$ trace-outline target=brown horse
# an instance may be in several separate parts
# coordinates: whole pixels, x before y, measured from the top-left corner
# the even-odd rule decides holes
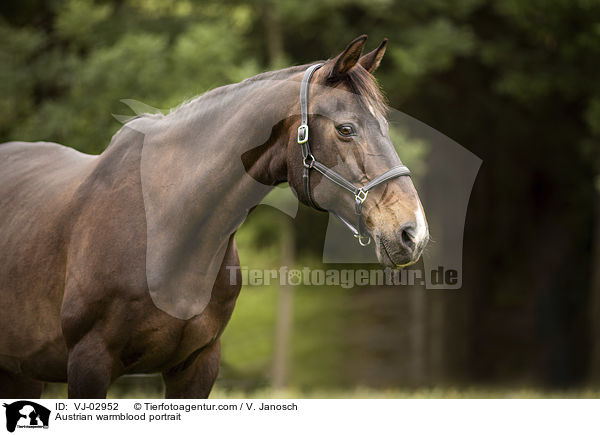
[[[232,284],[227,267],[240,265],[233,235],[247,214],[276,183],[288,182],[301,201],[332,211],[348,221],[356,221],[354,197],[317,171],[310,176],[308,196],[303,183],[303,157],[297,134],[300,122],[299,93],[303,76],[310,64],[259,75],[239,83],[214,90],[165,115],[146,115],[134,119],[117,132],[102,155],[90,156],[57,144],[12,142],[0,145],[0,398],[40,397],[44,382],[68,382],[69,398],[104,398],[111,383],[122,374],[162,372],[168,398],[203,398],[208,396],[219,369],[220,337],[230,317],[239,292],[241,279]],[[364,185],[400,162],[389,137],[383,101],[371,73],[378,67],[385,50],[385,41],[376,50],[361,57],[366,35],[353,40],[343,52],[315,71],[310,87],[310,146],[315,158],[356,185]],[[429,235],[419,199],[410,178],[401,175],[372,188],[362,207],[363,227],[374,240],[381,264],[393,267],[417,261]]]

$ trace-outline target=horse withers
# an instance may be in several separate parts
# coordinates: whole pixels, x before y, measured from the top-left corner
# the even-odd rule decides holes
[[[240,265],[233,235],[250,210],[277,184],[287,182],[302,202],[340,217],[365,244],[372,239],[382,266],[401,267],[417,261],[428,239],[428,229],[418,195],[389,138],[384,102],[372,75],[385,53],[386,40],[372,52],[362,56],[366,35],[353,40],[342,53],[318,66],[306,65],[263,74],[211,91],[165,115],[143,115],[122,126],[102,155],[90,156],[58,144],[12,142],[0,145],[0,398],[35,398],[41,395],[44,382],[68,382],[69,398],[104,398],[111,383],[122,374],[162,372],[167,398],[207,398],[219,369],[220,337],[230,317],[240,290],[241,279],[230,280],[230,269]]]

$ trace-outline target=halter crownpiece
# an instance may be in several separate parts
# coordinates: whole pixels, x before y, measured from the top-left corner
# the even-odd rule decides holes
[[[305,72],[301,82],[300,94],[301,123],[298,129],[297,141],[301,148],[303,161],[303,183],[305,196],[309,205],[318,210],[327,211],[317,206],[312,198],[310,190],[310,172],[312,168],[342,188],[355,195],[355,212],[357,216],[357,228],[334,211],[330,211],[347,226],[358,240],[361,246],[368,246],[371,241],[362,214],[362,205],[366,199],[370,190],[379,185],[401,176],[410,176],[410,170],[404,165],[395,166],[367,183],[361,187],[357,187],[338,173],[317,161],[311,151],[309,141],[308,110],[309,85],[314,72],[324,64],[315,64],[308,68]]]

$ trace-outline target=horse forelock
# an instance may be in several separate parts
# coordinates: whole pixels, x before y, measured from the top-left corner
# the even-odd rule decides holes
[[[388,110],[387,102],[375,77],[362,67],[358,64],[350,70],[339,80],[344,84],[355,94],[359,96],[362,104],[369,110],[373,109],[375,112],[385,116]]]

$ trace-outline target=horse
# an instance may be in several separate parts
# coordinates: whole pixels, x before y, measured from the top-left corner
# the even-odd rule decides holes
[[[229,320],[242,285],[234,233],[250,212],[275,185],[287,182],[302,203],[337,215],[353,228],[362,245],[374,240],[378,260],[385,267],[401,267],[418,260],[428,239],[428,228],[418,194],[389,137],[384,100],[372,74],[382,61],[387,41],[363,56],[365,34],[351,41],[341,53],[326,61],[269,72],[210,91],[166,114],[149,114],[136,117],[122,126],[101,155],[86,155],[68,147],[49,142],[10,142],[0,145],[0,394],[1,398],[40,398],[45,382],[67,382],[69,398],[105,398],[111,383],[124,374],[162,373],[166,398],[207,398],[216,380],[220,359],[220,337]],[[232,280],[229,271],[237,266],[237,279]]]

